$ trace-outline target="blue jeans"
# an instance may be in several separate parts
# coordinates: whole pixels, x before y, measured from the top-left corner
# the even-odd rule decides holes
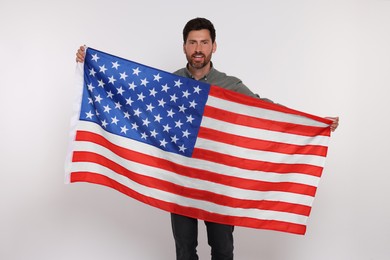
[[[176,252],[176,260],[199,260],[196,249],[198,244],[197,236],[198,238],[198,220],[193,218],[188,217],[171,213],[171,219],[173,234],[175,240]],[[211,248],[211,252],[212,260],[233,260],[233,234],[234,226],[227,225],[210,222],[205,221],[207,232],[208,243]]]

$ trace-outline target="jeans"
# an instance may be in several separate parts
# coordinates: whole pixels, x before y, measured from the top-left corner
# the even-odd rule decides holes
[[[171,219],[173,234],[175,240],[176,252],[176,260],[199,260],[196,249],[198,244],[197,236],[198,238],[198,220],[193,218],[188,217],[171,213]],[[234,226],[227,225],[210,222],[205,221],[207,232],[208,243],[211,248],[211,252],[212,260],[233,260],[233,234]]]

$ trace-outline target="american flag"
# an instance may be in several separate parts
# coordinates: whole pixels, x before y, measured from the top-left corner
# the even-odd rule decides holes
[[[88,47],[83,69],[82,91],[80,101],[77,106],[77,118],[74,122],[74,132],[65,176],[69,182],[88,182],[108,186],[149,205],[174,213],[214,222],[254,228],[274,230],[305,235],[307,222],[324,165],[330,133],[329,120],[187,78],[176,75],[105,53]]]

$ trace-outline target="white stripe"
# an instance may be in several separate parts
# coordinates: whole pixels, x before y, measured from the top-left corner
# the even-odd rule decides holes
[[[255,150],[218,142],[206,139],[198,138],[195,147],[216,152],[233,156],[239,158],[260,161],[276,163],[295,164],[299,163],[317,166],[323,167],[325,162],[324,157],[320,156],[313,155],[291,154],[285,154],[267,151],[261,151]]]
[[[320,122],[304,116],[275,111],[257,107],[246,105],[241,104],[226,100],[211,96],[209,96],[206,105],[218,108],[247,116],[253,116],[251,117],[261,118],[288,123],[298,124],[308,126],[327,127],[328,125],[324,123]]]
[[[201,127],[204,127],[240,136],[261,140],[277,142],[289,144],[300,145],[314,145],[327,146],[329,141],[329,136],[318,136],[312,137],[304,136],[293,134],[267,130],[234,124],[204,116],[201,123]]]
[[[145,196],[168,202],[177,204],[186,207],[192,207],[214,213],[224,215],[239,217],[249,217],[261,220],[275,220],[282,221],[304,225],[306,225],[307,217],[305,216],[291,213],[274,211],[269,210],[251,209],[231,208],[233,207],[224,206],[205,201],[188,198],[157,189],[146,187],[112,171],[109,169],[97,164],[91,163],[72,163],[72,171],[75,172],[81,171],[96,172],[116,181],[125,186]]]
[[[84,151],[97,153],[105,157],[122,166],[128,170],[136,173],[140,175],[151,177],[173,183],[184,187],[207,191],[228,196],[233,198],[255,200],[281,201],[291,203],[311,206],[314,198],[310,196],[286,192],[274,191],[262,191],[248,190],[229,186],[212,182],[184,176],[177,174],[173,172],[139,163],[125,159],[115,154],[103,146],[88,142],[76,142],[75,151]]]
[[[217,173],[239,178],[250,179],[259,181],[278,182],[288,182],[299,183],[312,186],[317,187],[320,180],[319,177],[293,172],[280,174],[280,173],[257,171],[247,170],[235,167],[228,166],[198,159],[185,157],[174,153],[162,152],[162,150],[150,145],[141,142],[115,135],[106,132],[98,125],[96,123],[84,121],[79,121],[79,130],[83,130],[93,132],[103,136],[113,144],[124,147],[130,147],[134,150],[139,151],[152,156],[170,161],[186,166]]]

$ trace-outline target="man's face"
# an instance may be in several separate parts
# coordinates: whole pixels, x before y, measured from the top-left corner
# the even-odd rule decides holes
[[[212,43],[209,30],[205,29],[200,30],[194,30],[189,33],[186,41],[183,45],[183,49],[186,56],[188,62],[191,67],[195,69],[201,69],[210,63],[211,58],[216,49],[216,42]]]

